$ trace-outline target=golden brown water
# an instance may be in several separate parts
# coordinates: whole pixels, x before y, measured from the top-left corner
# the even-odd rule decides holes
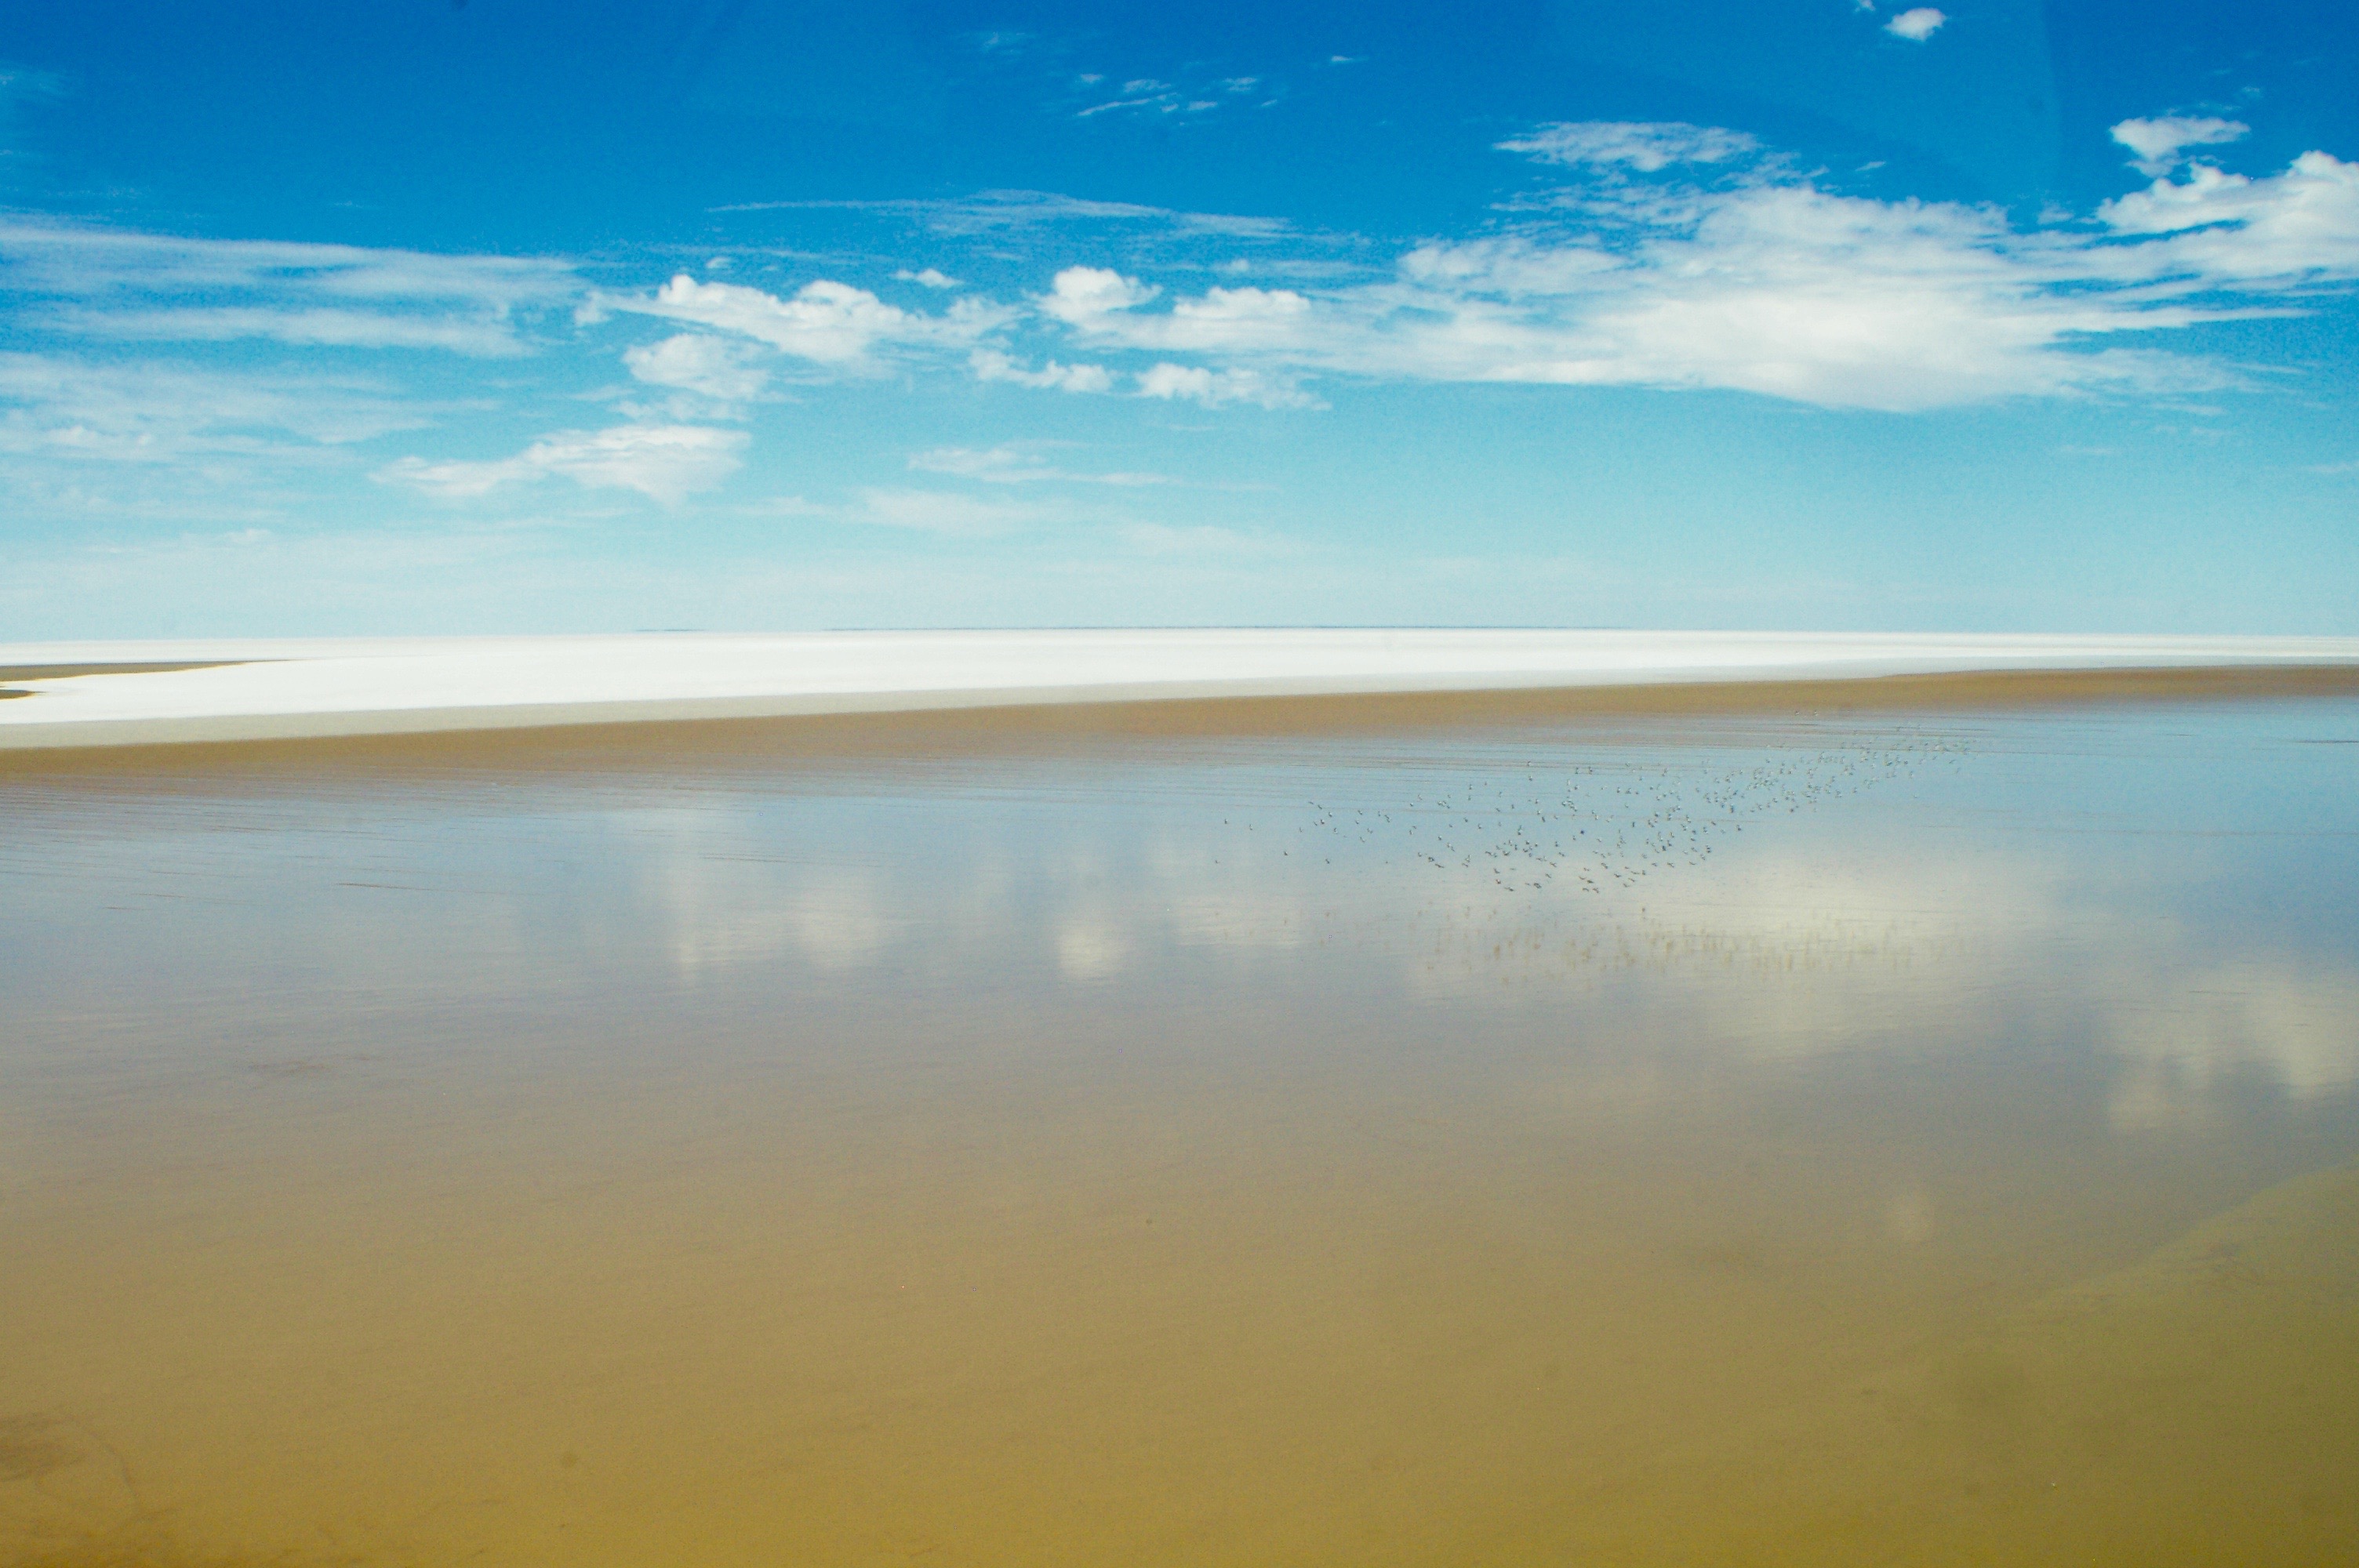
[[[0,785],[0,1563],[2346,1563],[2359,1545],[2359,702],[2321,699],[1823,720],[1601,716],[1445,730],[1096,741],[832,760],[785,745],[623,766],[272,767],[21,772]]]

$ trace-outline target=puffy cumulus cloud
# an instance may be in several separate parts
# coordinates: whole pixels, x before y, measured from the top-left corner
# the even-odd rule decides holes
[[[1163,362],[1156,364],[1137,376],[1137,389],[1140,396],[1167,400],[1189,400],[1212,407],[1232,403],[1249,403],[1268,408],[1321,406],[1319,401],[1288,380],[1249,368],[1211,368]]]
[[[1114,376],[1104,365],[1090,363],[1065,364],[1050,358],[1040,370],[1027,370],[1000,350],[978,349],[970,355],[970,367],[977,380],[1009,383],[1037,389],[1049,389],[1075,393],[1107,393],[1114,389]]]
[[[1138,308],[1159,298],[1161,289],[1109,269],[1077,265],[1057,272],[1049,293],[1036,301],[1040,311],[1095,347],[1147,352],[1233,355],[1256,353],[1301,354],[1312,347],[1305,330],[1313,325],[1310,298],[1294,290],[1213,287],[1199,297],[1176,298],[1168,309],[1147,312]],[[1213,367],[1162,362],[1135,375],[1139,395],[1160,399],[1184,398],[1210,405],[1245,401],[1269,407],[1316,406],[1287,373],[1249,367]],[[1112,391],[1114,373],[1100,364],[1063,365],[1052,359],[1041,371],[1024,371],[998,351],[981,350],[970,361],[978,378],[1071,391]]]
[[[2235,141],[2247,134],[2249,127],[2243,123],[2219,118],[2167,116],[2127,119],[2111,127],[2112,140],[2137,155],[2133,166],[2150,178],[2165,175],[2183,160],[2182,149],[2191,146],[2220,145]]]
[[[744,352],[734,343],[708,334],[679,334],[651,345],[635,346],[625,351],[624,360],[635,377],[648,384],[683,391],[724,403],[745,402],[761,395],[769,381],[766,373],[746,362]]]
[[[1062,268],[1052,279],[1051,291],[1039,301],[1040,308],[1050,317],[1074,325],[1090,326],[1114,312],[1129,310],[1154,298],[1160,290],[1109,269],[1078,265]]]
[[[1052,293],[1042,300],[1042,308],[1089,340],[1124,348],[1155,351],[1233,352],[1299,349],[1311,316],[1310,299],[1296,290],[1213,287],[1199,297],[1176,298],[1168,311],[1142,312],[1136,308],[1152,301],[1160,291],[1102,268],[1072,267],[1058,273]]]
[[[2359,166],[2315,150],[2300,155],[2283,174],[2254,178],[2197,164],[2182,182],[2158,178],[2148,189],[2111,200],[2099,209],[2099,220],[2118,235],[2160,238],[2094,258],[2118,276],[2180,280],[2198,287],[2259,288],[2359,278]]]
[[[1898,38],[1916,42],[1926,41],[1945,24],[1949,17],[1938,8],[1919,6],[1905,11],[1894,16],[1886,23],[1884,30]]]
[[[2059,351],[2066,338],[2133,324],[2107,308],[2057,296],[2039,268],[2017,262],[2003,216],[1978,210],[1841,198],[1803,185],[1766,185],[1700,200],[1680,222],[1652,226],[1618,254],[1590,243],[1435,246],[1411,257],[1397,285],[1364,296],[1375,349],[1412,369],[1458,379],[1733,388],[1821,405],[1906,409],[2134,379],[2137,365]],[[2147,311],[2130,310],[2138,327],[2156,324]]]
[[[1624,166],[1651,173],[1679,163],[1719,163],[1756,151],[1758,145],[1755,137],[1727,129],[1671,123],[1586,122],[1547,124],[1530,135],[1499,144],[1502,149],[1521,152],[1543,162],[1570,165]]]
[[[1416,246],[1383,279],[1327,288],[1223,288],[1168,298],[1142,280],[1093,266],[1060,271],[1041,310],[1086,344],[1164,357],[1136,382],[1144,395],[1277,406],[1308,403],[1304,376],[1737,389],[1826,406],[1908,411],[2007,396],[2182,393],[2239,384],[2234,370],[2155,346],[2107,347],[2108,338],[2299,308],[2293,294],[2359,276],[2359,167],[2310,152],[2279,175],[2248,178],[2205,166],[2103,205],[2092,222],[2020,230],[1997,208],[1838,195],[1765,157],[1732,133],[1618,124],[1561,127],[1506,146],[1581,176],[1525,205],[1515,232]],[[1683,170],[1717,163],[1707,183]]]
[[[703,282],[680,273],[659,288],[651,302],[625,304],[623,308],[674,319],[684,320],[751,338],[800,358],[824,363],[842,363],[862,359],[875,341],[901,333],[912,317],[865,290],[826,280],[814,281],[786,299],[750,286]]]
[[[750,286],[701,281],[681,273],[658,288],[652,297],[601,300],[607,307],[698,325],[755,340],[796,358],[835,368],[858,368],[878,349],[897,345],[963,345],[1005,319],[1006,315],[979,301],[962,300],[941,317],[903,310],[866,290],[832,280],[815,280],[786,297]]]
[[[1265,289],[1254,287],[1232,288],[1214,287],[1199,298],[1177,300],[1156,346],[1167,348],[1218,347],[1230,350],[1286,347],[1295,341],[1310,314],[1310,302],[1301,293],[1288,289]]]
[[[679,425],[626,425],[593,432],[564,432],[545,437],[514,458],[484,461],[429,461],[411,457],[377,471],[378,480],[409,485],[448,501],[477,499],[505,485],[563,477],[587,487],[634,490],[665,505],[676,505],[689,494],[718,485],[737,469],[747,438],[742,432]]]

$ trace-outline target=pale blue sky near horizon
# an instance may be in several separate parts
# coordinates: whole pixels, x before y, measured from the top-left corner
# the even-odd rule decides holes
[[[0,638],[1082,624],[1465,624],[2359,633],[2359,12],[2327,4],[1717,2],[1672,12],[1586,4],[1102,7],[958,0],[850,9],[763,0],[587,6],[507,0],[178,6],[24,0],[0,24]]]

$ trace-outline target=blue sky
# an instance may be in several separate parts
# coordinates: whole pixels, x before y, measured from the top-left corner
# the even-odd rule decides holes
[[[904,625],[1334,623],[2359,633],[2359,13],[2345,5],[1864,4],[1156,6],[947,3],[853,7],[734,0],[626,7],[492,0],[173,6],[21,0],[0,27],[0,637]]]

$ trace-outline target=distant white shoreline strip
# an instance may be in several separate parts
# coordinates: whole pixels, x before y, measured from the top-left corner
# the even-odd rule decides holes
[[[210,667],[11,679],[5,686],[31,695],[0,701],[0,750],[516,729],[625,721],[928,711],[994,707],[1257,697],[1300,697],[1845,679],[1951,674],[2359,665],[2359,639],[1521,631],[1414,629],[957,632],[0,643],[0,669],[187,664]]]

